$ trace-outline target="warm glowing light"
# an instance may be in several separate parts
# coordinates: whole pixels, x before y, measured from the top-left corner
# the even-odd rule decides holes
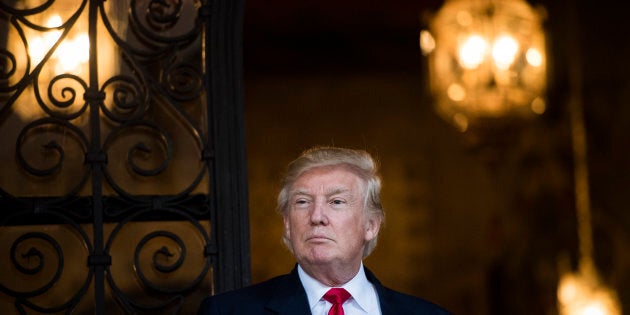
[[[531,104],[531,109],[534,113],[539,115],[543,114],[546,110],[546,104],[544,100],[542,98],[538,97],[539,98],[534,99]]]
[[[587,276],[583,274],[566,274],[562,276],[558,289],[558,298],[561,315],[621,315],[620,307],[615,292],[598,283],[593,276]]]
[[[52,15],[48,20],[45,25],[47,27],[58,27],[62,25],[62,20],[60,16],[58,15]]]
[[[448,88],[447,93],[450,99],[454,101],[461,101],[465,99],[466,95],[466,93],[464,89],[461,85],[457,84],[453,84]]]
[[[456,126],[459,130],[461,132],[465,132],[468,128],[469,124],[468,119],[466,116],[459,113],[458,113],[453,116],[453,120]]]
[[[586,315],[608,315],[606,314],[604,306],[600,303],[596,301],[596,302],[593,303],[584,307],[583,314]]]
[[[542,55],[539,50],[538,50],[534,48],[531,48],[527,50],[526,55],[526,59],[528,63],[534,67],[540,67],[542,64]]]
[[[420,33],[420,38],[419,36],[420,43],[420,47],[422,51],[423,54],[426,55],[430,54],[435,48],[435,41],[433,37],[429,31],[423,30]]]
[[[546,39],[541,23],[543,16],[524,0],[501,1],[497,0],[480,1],[460,0],[445,0],[443,6],[431,19],[429,28],[420,32],[420,47],[423,55],[428,56],[429,86],[436,110],[441,116],[461,129],[475,130],[483,124],[493,124],[503,117],[509,117],[521,120],[528,120],[547,111],[545,100],[547,81],[547,73]],[[465,117],[466,124],[461,124],[461,117]]]
[[[33,37],[29,43],[29,54],[31,57],[34,64],[37,64],[41,62],[47,52],[59,38],[62,32],[58,30],[54,30],[48,32],[44,35],[40,37]],[[58,15],[53,15],[46,21],[45,26],[49,28],[57,27],[62,25],[62,18]]]
[[[487,48],[487,44],[485,40],[481,36],[477,35],[472,35],[466,39],[460,47],[458,51],[459,55],[460,63],[464,68],[471,69],[475,69],[483,62],[484,58]]]
[[[21,99],[15,101],[24,104],[31,104],[36,106],[13,106],[20,119],[28,121],[51,114],[42,106],[37,106],[39,100],[42,104],[61,104],[50,110],[72,116],[85,104],[85,100],[80,96],[84,94],[85,84],[90,81],[90,69],[88,65],[92,62],[99,81],[103,82],[120,72],[121,56],[116,48],[115,40],[109,34],[102,22],[93,24],[97,27],[98,40],[94,42],[97,38],[91,38],[88,34],[90,19],[87,14],[76,16],[71,14],[82,7],[78,1],[54,1],[54,6],[39,13],[28,14],[28,22],[34,25],[14,27],[7,31],[6,45],[9,52],[20,52],[15,54],[16,59],[11,65],[15,73],[6,79],[10,87],[18,84],[21,78],[30,75],[33,81],[21,95]],[[127,34],[128,26],[124,20],[117,21],[118,34]],[[98,52],[101,56],[98,61],[90,59],[90,49],[98,45]],[[22,0],[24,8],[35,7],[39,0]],[[75,121],[78,125],[87,121],[88,116],[82,115]],[[108,99],[108,106],[116,102]],[[108,97],[114,94],[106,93]],[[127,41],[125,35],[123,41]]]
[[[470,12],[461,10],[463,11],[461,11],[457,12],[456,16],[456,20],[458,24],[465,27],[470,26],[473,22],[473,18]]]
[[[49,47],[44,39],[40,37],[38,37],[33,39],[30,43],[29,48],[29,54],[31,57],[34,64],[38,64],[43,59],[48,47]]]
[[[504,35],[497,38],[493,46],[492,55],[496,66],[500,69],[504,70],[510,67],[510,66],[514,61],[518,51],[519,47],[518,43],[512,36]]]
[[[76,71],[89,60],[89,39],[87,34],[82,34],[72,40],[68,40],[61,44],[55,54],[56,59],[58,62],[60,72],[67,72]]]
[[[65,38],[63,42],[59,44],[51,59],[56,65],[55,70],[59,72],[80,72],[81,66],[89,61],[89,38],[85,32],[73,38]],[[29,44],[29,55],[31,56],[33,64],[37,65],[42,61],[45,55],[59,39],[62,33],[60,30],[53,30],[45,33],[44,35],[31,38]],[[62,26],[62,18],[58,15],[52,15],[45,24],[45,26],[51,28]]]

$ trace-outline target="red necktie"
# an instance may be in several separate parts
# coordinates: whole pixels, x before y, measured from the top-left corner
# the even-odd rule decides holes
[[[332,288],[324,294],[323,298],[328,302],[332,303],[332,307],[328,313],[328,315],[344,315],[344,311],[342,306],[344,302],[350,298],[351,296],[349,292],[342,288]]]

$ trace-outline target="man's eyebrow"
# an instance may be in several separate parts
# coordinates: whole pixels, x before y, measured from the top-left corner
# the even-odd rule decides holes
[[[328,189],[325,193],[325,195],[329,197],[329,196],[346,193],[350,193],[352,189],[345,187],[335,187]],[[309,196],[313,195],[310,191],[310,190],[298,188],[289,192],[289,196],[291,197],[296,196]]]
[[[345,187],[334,187],[326,192],[326,196],[329,196],[346,193],[350,193],[351,191],[349,188]]]
[[[304,189],[301,189],[300,188],[290,191],[289,196],[292,197],[298,195],[311,195],[311,194],[308,190]]]

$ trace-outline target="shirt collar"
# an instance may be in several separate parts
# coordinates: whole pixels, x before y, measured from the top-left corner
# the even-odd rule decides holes
[[[366,311],[372,309],[373,309],[373,304],[378,304],[378,300],[375,294],[375,290],[366,277],[363,264],[361,263],[359,271],[351,280],[341,286],[351,294],[351,300],[353,300],[357,303],[359,307]],[[320,302],[323,296],[331,287],[324,285],[306,273],[298,263],[298,274],[307,295],[310,309],[312,309],[316,303]]]

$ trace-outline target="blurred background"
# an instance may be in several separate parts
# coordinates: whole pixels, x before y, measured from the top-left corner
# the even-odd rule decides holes
[[[590,314],[619,314],[630,309],[630,145],[630,61],[630,45],[623,34],[630,29],[626,11],[611,1],[529,1],[530,5],[544,13],[543,26],[547,48],[547,88],[545,112],[525,121],[498,120],[462,131],[435,111],[435,99],[429,92],[429,58],[420,52],[419,36],[445,2],[436,0],[328,1],[249,0],[245,2],[243,33],[245,108],[250,218],[252,283],[288,272],[295,262],[281,242],[282,220],[275,212],[275,198],[284,166],[302,151],[314,145],[334,145],[365,149],[381,160],[386,221],[376,250],[365,262],[386,286],[433,301],[458,314],[559,314],[559,284],[564,275],[584,271],[584,265],[593,265],[598,278],[590,282],[595,291],[607,292],[617,303],[616,313],[592,307]],[[574,145],[581,138],[576,125],[584,127],[585,146]],[[584,228],[584,208],[588,214],[586,236],[579,237],[580,227]],[[591,240],[591,254],[585,260],[583,246]],[[584,114],[572,118],[572,105]],[[586,207],[577,206],[581,197],[587,197]]]

